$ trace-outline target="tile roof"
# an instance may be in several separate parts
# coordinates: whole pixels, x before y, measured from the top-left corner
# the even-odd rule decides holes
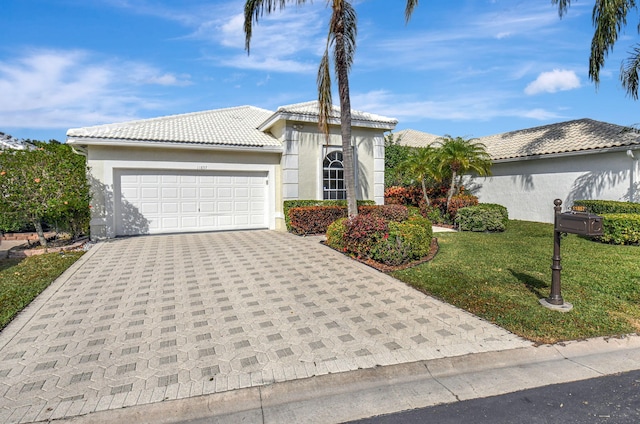
[[[575,120],[483,137],[477,140],[484,144],[493,160],[510,159],[535,156],[583,151],[629,146],[640,146],[640,134],[630,128],[617,125],[589,119]]]
[[[640,133],[631,128],[589,119],[580,119],[482,137],[475,139],[486,146],[488,152],[493,160],[505,160],[536,156],[584,151],[629,146],[635,146],[640,147]],[[414,130],[403,130],[394,134],[398,137],[402,137],[400,144],[415,147],[423,147],[436,141],[439,136]]]
[[[266,146],[281,147],[281,142],[271,135],[257,129],[260,124],[273,115],[272,111],[250,106],[235,107],[162,117],[119,123],[69,129],[66,134],[72,143],[77,139],[92,139],[104,141],[111,140],[125,140],[149,142],[161,142],[260,147]]]
[[[274,116],[281,115],[293,115],[292,119],[297,119],[318,122],[319,112],[318,100],[282,106],[278,108]],[[383,116],[360,111],[352,109],[352,120],[357,126],[359,121],[363,123],[381,124],[385,127],[394,128],[398,121],[396,119]],[[340,107],[333,104],[331,116],[333,123],[339,122],[340,116]]]
[[[30,150],[35,149],[35,146],[23,140],[17,139],[9,135],[0,132],[0,150],[6,150],[10,149],[17,150]]]
[[[398,140],[399,144],[406,146],[413,147],[425,147],[435,142],[440,136],[415,130],[410,129],[406,129],[394,133],[394,139]]]

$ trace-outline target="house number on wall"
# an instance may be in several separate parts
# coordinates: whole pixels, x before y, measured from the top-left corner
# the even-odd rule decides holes
[[[207,165],[200,165],[196,167],[198,168],[196,169],[201,170],[205,170],[207,169]]]

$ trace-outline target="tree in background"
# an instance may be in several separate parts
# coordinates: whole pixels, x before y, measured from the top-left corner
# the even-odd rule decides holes
[[[461,184],[459,180],[464,173],[471,171],[476,173],[480,176],[490,175],[490,170],[492,162],[485,146],[481,143],[474,141],[477,139],[465,139],[461,137],[453,137],[449,135],[445,135],[437,140],[434,144],[437,151],[437,171],[443,178],[447,175],[450,180],[450,186],[448,191],[446,208],[448,209],[452,198]]]
[[[28,222],[35,228],[42,246],[47,246],[47,241],[44,235],[43,223],[56,224],[65,231],[71,232],[74,237],[87,232],[89,219],[89,187],[87,182],[85,158],[73,153],[70,146],[52,140],[48,143],[33,142],[38,149],[32,150],[5,150],[0,153],[0,212],[9,223],[17,224]]]
[[[612,51],[615,44],[619,39],[621,30],[627,25],[627,16],[631,10],[637,11],[636,0],[596,0],[592,14],[592,21],[595,29],[591,44],[591,49],[589,61],[589,77],[598,87],[600,80],[600,72],[605,63],[608,53]],[[640,82],[639,72],[640,68],[640,44],[635,44],[628,58],[621,64],[620,79],[629,96],[637,101]],[[552,0],[552,4],[557,4],[560,17],[567,13],[571,0]]]
[[[441,174],[438,167],[438,151],[431,146],[412,148],[407,157],[400,165],[400,169],[408,176],[421,185],[424,200],[427,206],[431,206],[427,188],[427,182],[437,182],[441,180]]]
[[[407,177],[402,169],[401,164],[406,160],[412,148],[400,144],[401,136],[397,137],[392,133],[385,134],[385,154],[384,158],[385,162],[385,188],[396,186],[406,186],[411,184],[411,180]]]
[[[357,18],[355,9],[349,0],[327,0],[327,6],[331,4],[332,13],[330,18],[328,34],[324,53],[321,60],[317,77],[319,113],[319,127],[326,137],[329,138],[329,122],[332,111],[332,87],[330,67],[330,50],[333,50],[332,54],[334,69],[338,82],[338,90],[340,101],[340,118],[344,175],[349,217],[357,215],[356,189],[354,156],[352,148],[351,125],[352,120],[351,113],[349,81],[348,75],[354,60],[357,30]],[[245,4],[244,18],[245,48],[249,54],[252,34],[252,27],[265,13],[269,14],[277,9],[281,10],[289,3],[301,5],[312,1],[308,0],[247,0]],[[405,19],[409,20],[419,0],[407,0],[405,12]]]

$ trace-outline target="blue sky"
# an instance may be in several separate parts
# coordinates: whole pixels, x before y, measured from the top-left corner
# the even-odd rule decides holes
[[[249,104],[274,111],[278,106],[316,99],[316,69],[324,47],[329,13],[324,0],[265,16],[255,28],[250,57],[244,52],[243,0],[2,0],[0,7],[0,130],[19,138],[64,140],[67,128],[102,124]],[[550,0],[441,0],[421,2],[408,26],[404,23],[404,0],[360,0],[354,2],[358,16],[358,45],[351,75],[352,108],[399,119],[397,130],[410,128],[440,135],[476,137],[580,118],[589,118],[624,125],[640,123],[639,104],[628,98],[619,83],[619,67],[636,38],[636,16],[607,60],[599,90],[588,80],[587,71],[591,35],[591,1],[575,2],[561,21]]]

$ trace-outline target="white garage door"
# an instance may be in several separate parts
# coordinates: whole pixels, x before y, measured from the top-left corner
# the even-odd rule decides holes
[[[116,235],[156,234],[161,233],[266,228],[266,172],[219,172],[120,170],[116,177],[120,184],[120,196],[116,200]]]

